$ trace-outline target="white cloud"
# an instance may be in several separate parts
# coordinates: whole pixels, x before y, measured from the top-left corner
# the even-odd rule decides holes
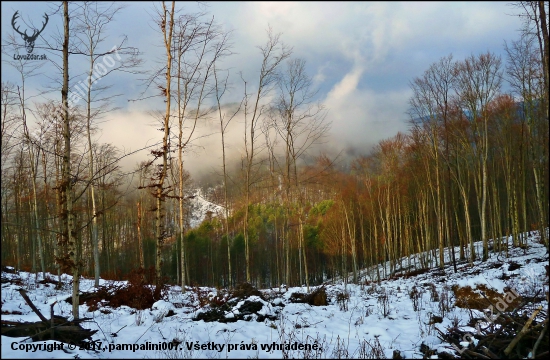
[[[283,33],[281,40],[294,48],[294,56],[305,59],[315,85],[323,89],[319,94],[329,109],[327,120],[333,122],[332,136],[341,144],[352,142],[358,146],[369,145],[406,129],[408,100],[410,93],[408,82],[428,68],[430,64],[452,52],[457,59],[487,50],[503,54],[503,40],[515,40],[522,21],[511,14],[515,11],[504,3],[442,2],[270,2],[249,2],[219,3],[208,3],[205,10],[228,29],[234,29],[234,55],[224,60],[223,67],[230,70],[232,85],[231,92],[226,95],[226,100],[239,102],[242,97],[242,82],[238,74],[241,70],[251,89],[255,84],[260,66],[261,56],[257,47],[267,41],[266,30],[270,24],[274,31]],[[108,117],[115,119],[105,124],[101,141],[108,141],[126,149],[137,149],[153,139],[161,139],[161,134],[149,125],[151,118],[145,112],[152,107],[164,107],[161,98],[128,103],[122,101],[125,110]],[[151,5],[131,3],[110,28],[116,38],[125,32],[129,37],[129,44],[138,46],[145,55],[144,69],[151,69],[163,55],[160,36],[149,15],[155,13]],[[204,168],[219,161],[221,151],[218,134],[196,141],[197,151],[189,157],[188,162],[193,169]],[[12,32],[10,20],[15,10],[20,10],[33,19],[41,17],[44,9],[36,9],[29,3],[2,3],[2,35]],[[143,88],[137,80],[131,86],[123,82],[114,84],[113,93],[122,93],[130,99],[138,98]],[[230,144],[237,157],[242,144],[241,124],[235,121],[230,134]],[[39,76],[29,79],[28,86],[39,90],[46,81],[51,84],[52,80]],[[51,15],[47,30],[52,32],[62,24],[61,17]],[[18,80],[7,68],[2,67],[2,79]],[[184,11],[197,11],[197,5],[187,3],[181,6]],[[127,162],[135,163],[132,156]]]
[[[356,90],[361,76],[363,72],[360,67],[355,67],[350,73],[346,74],[344,78],[340,82],[334,86],[332,90],[328,93],[326,102],[329,104],[336,102],[340,102],[346,98],[352,95]]]

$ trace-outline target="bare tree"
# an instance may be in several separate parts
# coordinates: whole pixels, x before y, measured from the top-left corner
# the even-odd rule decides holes
[[[45,62],[30,62],[14,57],[14,59],[6,62],[13,67],[20,76],[20,85],[17,86],[17,90],[13,90],[17,99],[19,111],[18,120],[20,119],[23,126],[23,137],[27,147],[29,158],[31,164],[32,192],[33,203],[32,207],[34,227],[33,246],[37,241],[42,275],[45,273],[44,251],[40,231],[38,211],[37,192],[37,186],[36,182],[38,166],[38,157],[40,152],[40,148],[37,142],[32,140],[27,121],[27,115],[31,112],[28,101],[29,96],[26,93],[26,81],[31,78],[40,75],[39,71],[43,66]],[[16,43],[14,36],[10,35],[7,42],[8,44],[3,50],[4,53],[8,48],[18,54],[20,48]],[[5,148],[9,151],[8,143]],[[10,138],[6,138],[9,144]],[[13,19],[17,18],[15,14]],[[33,254],[33,260],[35,255]]]
[[[481,236],[483,243],[483,261],[488,259],[488,246],[486,212],[487,205],[488,171],[487,167],[489,150],[489,142],[488,125],[489,117],[488,106],[490,102],[499,92],[502,81],[501,62],[500,58],[490,53],[486,53],[476,57],[472,55],[456,66],[457,90],[465,117],[469,119],[475,132],[475,151],[478,167],[474,181],[477,194],[481,226]]]
[[[225,136],[227,127],[230,123],[240,111],[242,103],[226,118],[227,113],[222,112],[221,100],[224,95],[227,88],[227,77],[220,83],[218,80],[218,72],[214,64],[215,93],[220,125],[222,152],[222,162],[223,180],[224,198],[225,232],[227,243],[228,276],[228,287],[232,287],[232,279],[231,272],[232,274],[231,261],[231,242],[229,234],[229,214],[228,191],[228,179],[226,163],[226,155]]]
[[[112,100],[119,95],[105,94],[110,87],[103,80],[107,75],[117,71],[131,72],[141,63],[137,49],[125,46],[127,40],[126,36],[119,44],[109,49],[101,49],[105,43],[108,26],[123,7],[112,3],[85,2],[80,5],[79,11],[75,16],[74,36],[78,39],[81,54],[87,57],[89,67],[85,81],[77,84],[84,88],[84,94],[79,94],[82,90],[77,86],[73,86],[71,98],[75,103],[81,96],[85,102],[86,114],[86,131],[88,143],[89,178],[89,188],[92,207],[92,235],[95,287],[99,286],[100,269],[99,260],[99,244],[97,219],[98,215],[95,192],[95,172],[92,145],[92,122],[102,117],[115,109],[111,104]],[[102,80],[99,86],[93,86],[100,80]]]
[[[446,198],[451,192],[450,184],[449,143],[447,125],[450,112],[450,100],[455,81],[454,62],[451,54],[432,64],[422,77],[414,78],[410,85],[413,91],[413,97],[409,100],[410,106],[409,115],[414,126],[430,145],[430,154],[434,161],[435,177],[435,185],[431,187],[434,201],[438,235],[439,251],[439,266],[444,268],[444,256],[445,238],[449,241],[454,261],[454,253],[450,241],[450,237],[446,232],[450,226],[446,226],[450,212],[447,205],[451,201]],[[444,162],[447,166],[447,178],[444,182],[441,168]],[[456,273],[456,261],[453,262]],[[428,166],[425,171],[432,171]],[[441,183],[447,184],[445,188]]]
[[[150,163],[146,161],[143,161],[136,165],[136,170],[138,173],[138,192],[139,192],[137,204],[137,219],[136,226],[137,226],[139,262],[141,268],[145,268],[144,255],[143,234],[142,229],[143,219],[144,201],[142,189],[146,188],[147,182],[151,175]]]
[[[260,120],[264,114],[269,108],[268,104],[263,103],[264,98],[268,96],[276,82],[278,77],[278,68],[281,63],[291,55],[292,49],[289,48],[280,41],[280,34],[273,34],[272,29],[268,28],[268,39],[265,45],[259,48],[262,55],[262,63],[257,86],[256,94],[249,94],[247,88],[247,83],[243,78],[244,86],[244,97],[243,104],[244,108],[245,128],[244,147],[245,145],[245,179],[244,183],[245,201],[245,214],[243,228],[245,244],[246,280],[250,284],[250,271],[249,238],[248,229],[249,209],[251,202],[251,186],[254,181],[255,159],[259,151],[257,142],[261,135],[260,128]]]
[[[299,251],[303,257],[306,284],[309,292],[309,281],[306,252],[303,235],[304,212],[303,214],[304,196],[298,177],[297,163],[313,145],[319,142],[326,134],[330,127],[330,123],[325,122],[326,112],[323,105],[313,102],[316,92],[312,88],[312,80],[307,74],[305,68],[305,60],[299,59],[290,59],[287,64],[287,68],[278,79],[278,96],[274,107],[277,115],[274,122],[274,126],[283,141],[285,146],[285,167],[284,172],[287,212],[290,210],[291,192],[292,189],[297,197],[299,213],[298,215],[299,225],[298,231]],[[302,275],[299,282],[303,280]],[[287,273],[286,279],[289,280]],[[300,275],[302,270],[300,267]]]
[[[70,36],[69,29],[69,21],[70,22],[68,1],[63,1],[63,21],[64,27],[63,36],[62,55],[63,83],[61,92],[62,98],[62,109],[64,150],[62,161],[62,180],[60,185],[62,209],[61,217],[62,221],[62,245],[66,245],[67,249],[67,254],[61,259],[63,266],[69,269],[72,273],[73,278],[72,301],[72,312],[75,319],[79,319],[79,297],[80,269],[81,265],[77,249],[78,245],[75,227],[75,215],[73,209],[73,190],[74,180],[71,174],[71,132],[68,97],[69,89],[69,40]]]
[[[0,143],[1,147],[0,154],[1,157],[0,162],[1,175],[2,179],[6,179],[11,178],[9,171],[12,164],[8,164],[11,160],[11,155],[17,143],[16,141],[18,136],[16,132],[18,128],[17,113],[16,114],[18,101],[16,87],[13,83],[1,82],[1,134]],[[7,239],[12,226],[8,225],[9,220],[8,213],[8,208],[10,201],[10,197],[11,186],[10,181],[2,181],[0,192],[0,207],[2,207],[1,217],[2,225],[2,234],[6,234]]]
[[[178,176],[179,234],[181,246],[181,277],[182,291],[185,291],[186,280],[185,247],[183,236],[184,232],[184,183],[185,171],[183,165],[183,158],[184,150],[192,140],[199,119],[206,117],[213,110],[203,104],[212,91],[211,80],[212,76],[215,72],[215,64],[223,57],[229,54],[228,34],[221,31],[212,18],[209,22],[203,22],[201,14],[181,16],[177,19],[174,40],[175,56],[174,63],[175,67],[177,115],[178,123],[177,145],[178,151]],[[185,135],[184,129],[187,125],[189,129]]]
[[[158,287],[162,282],[162,250],[166,233],[163,223],[163,203],[167,194],[164,186],[164,182],[166,178],[168,167],[169,140],[170,128],[171,104],[171,82],[173,57],[172,40],[174,32],[175,1],[173,1],[169,11],[163,1],[162,5],[162,10],[159,14],[158,24],[161,29],[163,36],[163,43],[166,53],[166,74],[165,72],[166,83],[165,88],[162,89],[165,96],[165,101],[166,105],[163,123],[163,140],[161,150],[154,152],[155,157],[160,157],[162,161],[156,172],[155,196],[156,200],[156,210],[155,214],[156,228],[155,234],[157,246],[156,253],[156,283]]]
[[[535,44],[535,36],[531,34],[522,34],[520,39],[505,45],[507,56],[506,72],[508,81],[512,87],[513,93],[521,102],[522,110],[521,120],[525,127],[527,133],[521,135],[526,137],[527,159],[532,169],[535,182],[536,202],[539,215],[539,227],[543,241],[548,245],[548,238],[545,231],[548,222],[546,215],[547,207],[544,202],[548,197],[544,184],[544,180],[548,175],[547,162],[548,158],[546,133],[548,135],[548,121],[542,121],[549,106],[540,100],[545,98],[548,91],[545,85],[543,76],[544,70],[540,60],[539,52]],[[525,198],[525,184],[521,189],[522,198]],[[523,177],[520,181],[524,184],[524,171],[520,171]],[[524,223],[527,216],[524,209],[523,213]]]
[[[13,148],[13,141],[15,137],[15,132],[18,128],[17,124],[16,109],[18,103],[16,86],[14,84],[7,82],[2,82],[1,85],[1,142],[1,159],[2,173],[8,161],[9,156]]]
[[[542,68],[544,83],[544,95],[546,115],[546,120],[549,121],[549,106],[550,100],[549,79],[550,57],[550,48],[549,31],[550,22],[549,18],[550,14],[550,6],[548,2],[540,1],[522,1],[514,4],[517,7],[521,8],[524,12],[518,15],[524,19],[524,28],[522,31],[523,36],[532,37],[536,37],[538,44],[538,55]]]

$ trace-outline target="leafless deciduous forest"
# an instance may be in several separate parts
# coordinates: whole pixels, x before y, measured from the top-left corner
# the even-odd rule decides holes
[[[409,101],[410,130],[380,142],[370,154],[352,159],[347,167],[339,166],[341,159],[314,152],[330,130],[330,110],[316,100],[316,91],[303,59],[294,57],[292,47],[284,41],[284,35],[267,28],[264,44],[256,44],[260,60],[255,78],[240,77],[241,102],[228,105],[223,99],[234,90],[222,61],[233,54],[231,34],[206,13],[189,14],[178,11],[175,3],[161,3],[154,14],[159,55],[153,71],[144,71],[139,49],[125,40],[115,45],[102,41],[110,23],[116,21],[120,8],[106,3],[61,3],[54,16],[63,17],[63,30],[40,46],[53,54],[57,74],[43,74],[41,61],[10,59],[9,64],[21,81],[1,84],[1,208],[1,262],[21,270],[93,277],[121,279],[140,267],[148,269],[151,283],[231,287],[245,281],[264,288],[278,285],[313,285],[351,273],[356,280],[361,268],[422,252],[421,267],[444,267],[445,248],[460,246],[460,257],[450,259],[454,264],[487,259],[490,252],[508,253],[507,236],[513,236],[513,246],[522,247],[525,231],[538,230],[548,248],[549,130],[549,53],[548,2],[523,2],[515,5],[521,8],[525,26],[517,38],[505,42],[506,58],[485,52],[462,58],[446,55],[409,81],[412,95]],[[114,144],[98,142],[93,135],[116,106],[101,93],[110,86],[109,74],[120,71],[134,73],[145,92],[151,90],[165,109],[150,114],[159,131],[157,143],[141,147],[149,159],[125,170],[118,163],[126,154]],[[189,220],[195,195],[184,159],[198,123],[207,119],[217,122],[219,131],[220,173],[219,183],[203,195],[225,210],[207,215],[200,225],[191,229]],[[238,160],[226,157],[227,127],[237,117],[245,119],[241,137],[244,156]],[[25,82],[36,76],[49,76],[57,93],[55,100],[30,95]],[[73,62],[86,62],[88,71],[77,84],[70,70]],[[2,51],[25,53],[24,44],[6,36]],[[73,305],[78,308],[78,281],[74,281]],[[482,239],[483,247],[478,253],[472,244]],[[405,271],[394,264],[390,272]]]

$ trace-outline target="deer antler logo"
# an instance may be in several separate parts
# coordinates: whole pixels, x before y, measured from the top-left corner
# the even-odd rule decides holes
[[[25,46],[27,53],[31,54],[34,49],[35,42],[39,34],[43,31],[45,27],[48,22],[48,15],[44,14],[45,21],[43,24],[42,29],[38,30],[33,28],[33,32],[32,36],[27,35],[27,28],[24,33],[19,30],[19,26],[16,27],[16,19],[19,18],[18,11],[16,11],[12,19],[12,26],[16,32],[21,35],[25,42]]]

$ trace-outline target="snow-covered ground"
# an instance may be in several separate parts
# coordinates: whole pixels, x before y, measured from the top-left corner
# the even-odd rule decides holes
[[[166,299],[156,302],[151,309],[139,311],[125,306],[118,308],[105,307],[90,313],[87,305],[80,305],[80,316],[93,319],[82,326],[99,331],[93,337],[98,351],[79,349],[64,343],[63,349],[47,350],[56,342],[50,341],[31,343],[30,339],[1,336],[1,358],[264,358],[365,358],[382,357],[391,358],[397,349],[404,358],[422,358],[421,343],[439,351],[457,354],[456,350],[438,338],[435,326],[443,331],[457,321],[465,329],[473,311],[454,306],[453,285],[477,287],[481,283],[501,293],[512,292],[530,296],[540,290],[546,293],[549,289],[544,267],[548,262],[548,254],[544,246],[536,242],[532,235],[526,249],[511,248],[508,256],[492,254],[487,262],[476,261],[473,267],[463,262],[458,265],[458,272],[454,274],[452,266],[447,266],[443,272],[437,268],[416,276],[383,280],[379,283],[369,281],[375,272],[371,269],[362,272],[362,285],[350,284],[326,284],[329,303],[326,307],[290,302],[291,293],[305,292],[305,288],[278,288],[262,290],[264,301],[257,296],[233,302],[229,311],[225,311],[225,318],[230,319],[241,314],[247,301],[260,303],[261,309],[248,317],[249,321],[240,320],[228,323],[196,321],[191,320],[209,308],[199,308],[198,291],[188,291],[183,295],[179,286],[170,287]],[[61,290],[54,290],[53,285],[36,284],[34,274],[22,273],[18,275],[2,272],[2,320],[31,322],[40,320],[22,298],[17,290],[21,288],[27,289],[30,300],[49,318],[50,304],[57,301],[53,308],[56,315],[70,316],[72,306],[64,301],[70,294],[70,276],[63,277],[67,285]],[[81,291],[93,290],[93,280],[82,279]],[[205,296],[214,297],[217,289],[199,288]],[[23,284],[16,285],[6,281],[19,276]],[[419,294],[414,303],[410,295],[413,289]],[[433,323],[434,316],[441,316],[442,322]],[[549,303],[545,301],[541,304],[547,309]],[[404,258],[403,265],[409,264],[409,260]],[[435,291],[439,300],[433,301]]]

